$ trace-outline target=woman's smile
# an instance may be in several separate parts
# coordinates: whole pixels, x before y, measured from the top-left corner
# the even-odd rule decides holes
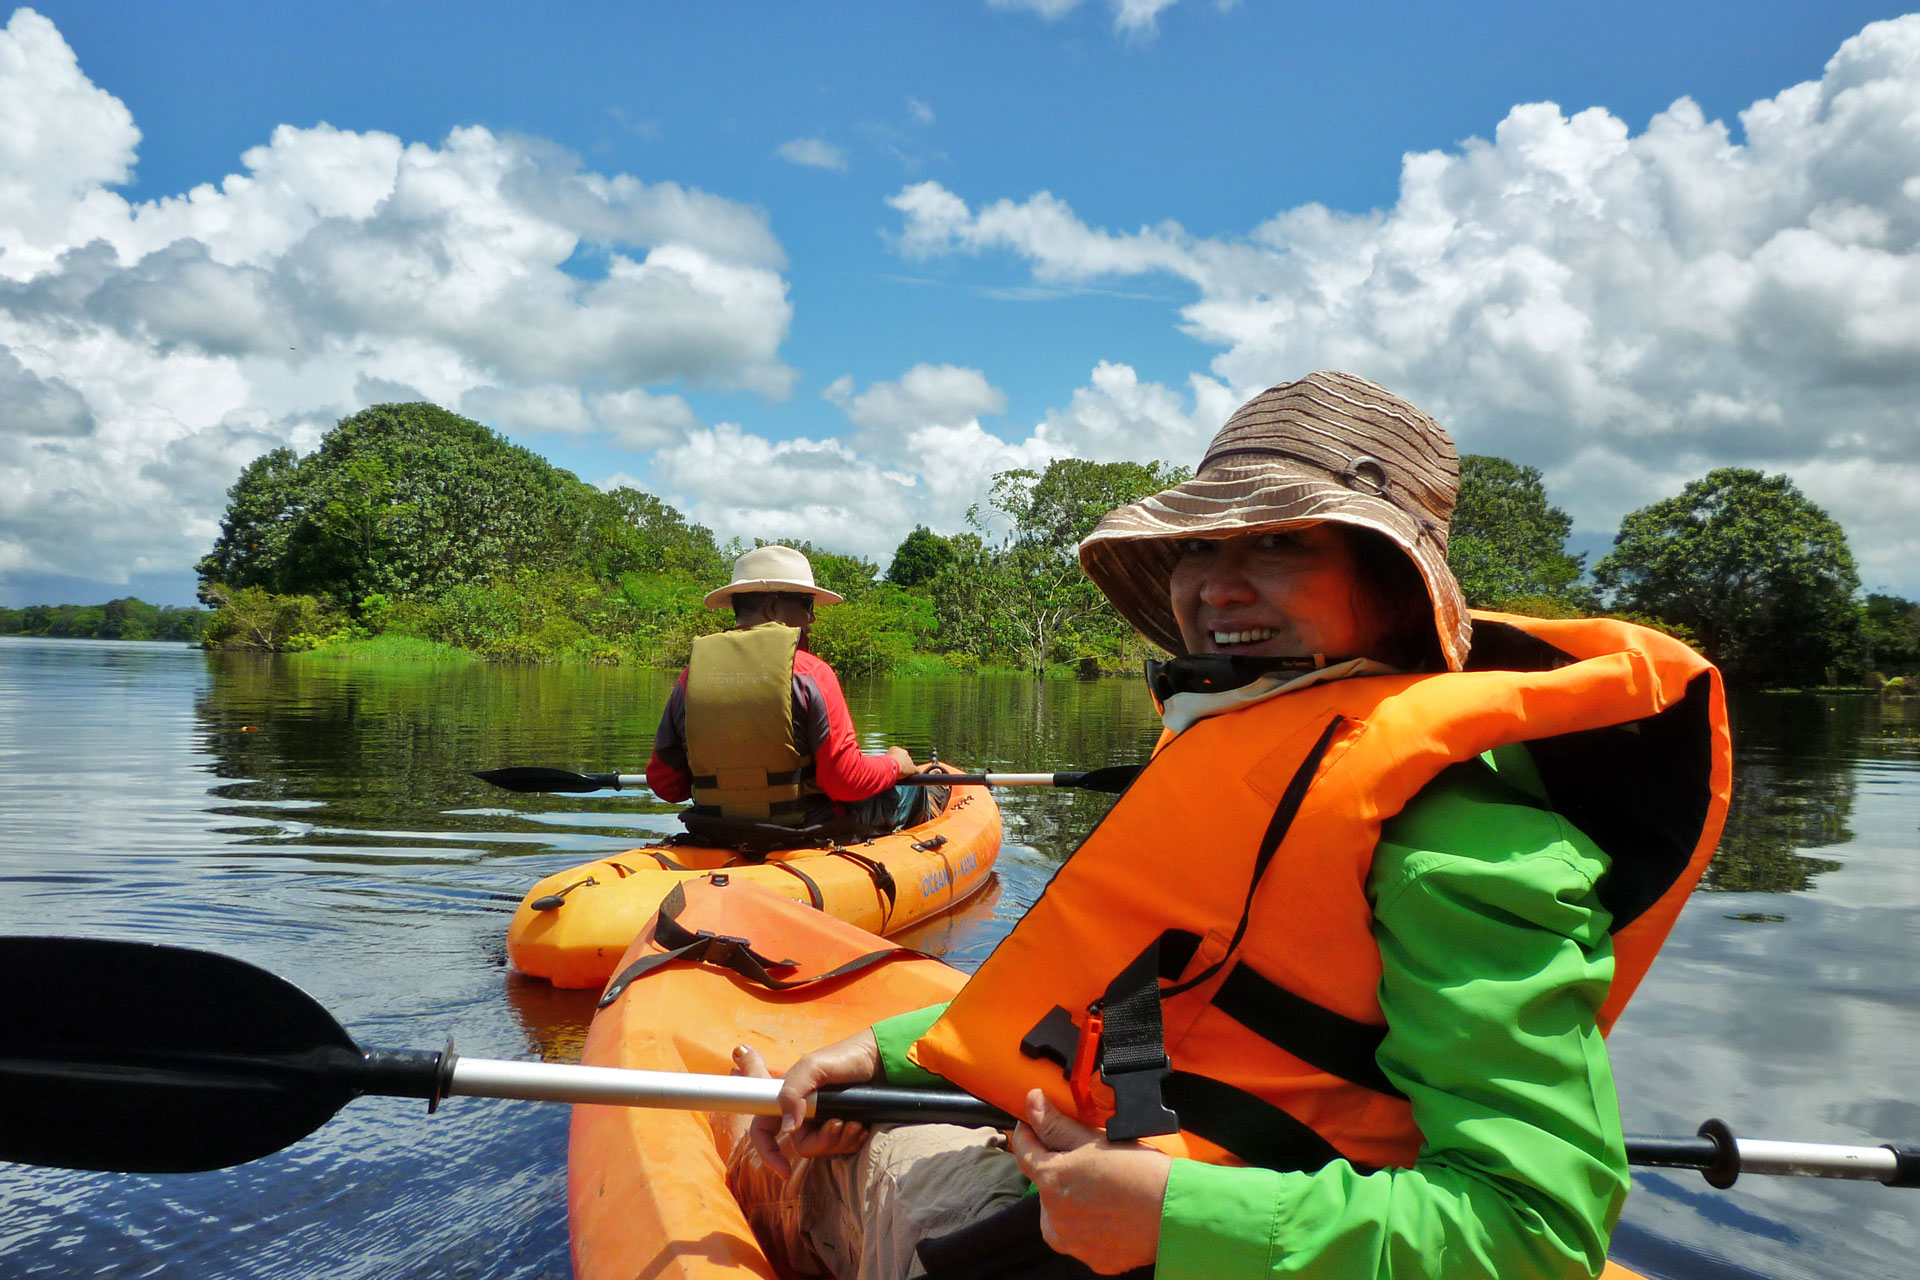
[[[1170,602],[1188,652],[1261,657],[1284,657],[1320,654],[1335,660],[1364,655],[1378,637],[1379,626],[1356,603],[1362,596],[1357,559],[1347,535],[1338,525],[1317,524],[1229,538],[1186,540],[1170,579]]]

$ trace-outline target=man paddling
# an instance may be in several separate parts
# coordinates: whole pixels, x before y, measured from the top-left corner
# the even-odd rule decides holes
[[[918,770],[910,753],[896,746],[877,756],[861,753],[843,693],[833,669],[805,647],[816,606],[838,604],[843,597],[816,585],[809,560],[795,548],[768,544],[736,558],[729,583],[705,596],[706,608],[733,608],[735,628],[697,639],[660,720],[646,776],[649,788],[672,803],[693,799],[695,815],[797,828],[833,821],[867,834],[884,832],[919,819],[932,799],[925,788],[895,786],[896,779]]]

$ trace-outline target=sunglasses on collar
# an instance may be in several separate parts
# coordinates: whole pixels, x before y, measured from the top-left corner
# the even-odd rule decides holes
[[[1189,654],[1162,661],[1148,659],[1145,664],[1146,679],[1155,698],[1163,703],[1180,693],[1219,693],[1241,688],[1267,675],[1278,673],[1302,673],[1322,669],[1326,664],[1323,654],[1280,657],[1252,657],[1222,654]]]

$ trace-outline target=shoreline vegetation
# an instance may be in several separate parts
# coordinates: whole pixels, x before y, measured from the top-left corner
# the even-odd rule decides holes
[[[98,606],[0,607],[0,633],[196,640],[210,649],[254,649],[364,662],[575,662],[679,668],[695,639],[731,622],[701,602],[748,543],[722,542],[660,497],[625,486],[603,492],[477,423],[429,403],[375,405],[339,422],[306,457],[279,448],[248,464],[232,487],[216,545],[196,566],[205,610],[158,608],[130,598]],[[1920,605],[1891,595],[1864,594],[1843,531],[1785,477],[1732,468],[1713,471],[1672,497],[1629,514],[1597,565],[1564,550],[1572,520],[1548,501],[1540,472],[1496,456],[1465,456],[1448,558],[1473,606],[1545,617],[1615,616],[1659,627],[1701,648],[1738,686],[1909,691],[1920,668]],[[1134,674],[1155,650],[1130,630],[1080,572],[1074,548],[1105,512],[1187,478],[1175,464],[1057,459],[1044,469],[999,472],[954,534],[915,527],[885,565],[799,541],[821,584],[846,598],[817,616],[810,646],[845,677],[1011,671],[1056,676]]]

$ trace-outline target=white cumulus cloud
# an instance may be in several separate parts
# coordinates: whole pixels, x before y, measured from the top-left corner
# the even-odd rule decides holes
[[[983,414],[1004,412],[1008,401],[1004,392],[991,385],[980,370],[949,365],[915,364],[898,382],[877,382],[855,395],[851,375],[844,375],[825,388],[823,397],[841,408],[852,422],[861,427],[891,429],[936,425],[957,425],[977,418]]]
[[[845,153],[838,147],[816,136],[789,140],[776,149],[776,154],[781,158],[798,165],[844,172],[849,167]]]
[[[691,187],[587,171],[576,156],[541,140],[458,127],[437,145],[327,127],[278,127],[221,181],[145,202],[124,198],[141,135],[124,103],[90,81],[53,23],[23,8],[0,31],[0,572],[65,574],[107,581],[189,565],[211,543],[227,487],[245,461],[280,443],[309,448],[335,419],[373,401],[418,396],[465,408],[508,431],[581,432],[641,450],[680,440],[700,420],[665,384],[738,388],[783,398],[796,377],[778,353],[792,321],[783,250],[760,210]]]
[[[948,533],[965,527],[967,508],[979,500],[996,472],[1021,467],[1040,467],[1066,452],[1038,437],[1011,445],[971,421],[920,425],[894,434],[892,446],[862,451],[844,440],[773,440],[728,422],[686,432],[681,442],[654,453],[652,488],[722,537],[800,539],[873,559],[884,567],[901,538],[917,523]]]
[[[1741,136],[1681,98],[1638,133],[1600,107],[1569,113],[1549,102],[1515,106],[1488,139],[1406,157],[1394,206],[1356,215],[1309,204],[1284,210],[1238,237],[1194,237],[1172,221],[1128,231],[1092,227],[1053,193],[974,206],[936,182],[909,185],[890,200],[903,219],[895,244],[908,257],[1010,252],[1026,259],[1036,280],[1073,286],[1157,272],[1187,282],[1196,295],[1179,313],[1184,330],[1219,349],[1195,405],[1230,401],[1315,368],[1348,368],[1406,394],[1448,424],[1466,451],[1500,453],[1544,468],[1551,493],[1585,530],[1611,531],[1626,511],[1669,494],[1715,465],[1787,470],[1849,530],[1866,581],[1920,591],[1910,507],[1920,487],[1920,59],[1920,15],[1872,24],[1838,50],[1819,81],[1797,85],[1740,113]],[[1070,408],[1045,430],[1067,433]]]

